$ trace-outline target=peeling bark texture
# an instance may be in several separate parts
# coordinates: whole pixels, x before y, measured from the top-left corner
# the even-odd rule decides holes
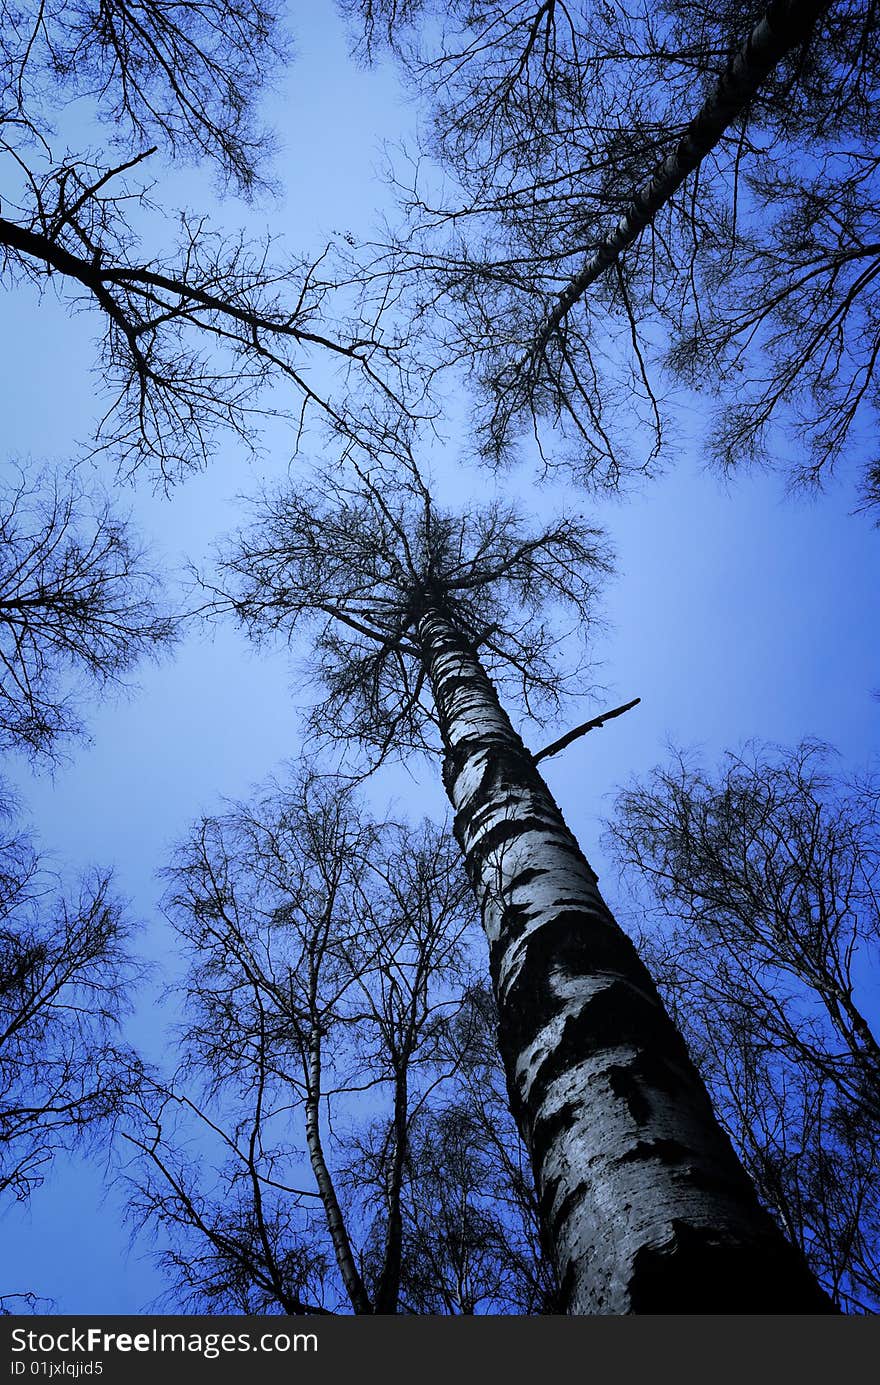
[[[440,604],[422,613],[416,628],[437,708],[445,752],[444,782],[455,812],[455,831],[482,912],[500,1018],[499,1037],[514,1113],[532,1156],[543,1223],[561,1282],[563,1311],[573,1314],[724,1313],[824,1313],[837,1311],[761,1205],[726,1136],[717,1123],[705,1088],[635,949],[613,918],[597,889],[597,881],[474,652]]]
[[[524,360],[531,362],[541,356],[555,330],[590,286],[633,244],[688,176],[693,173],[729,127],[744,115],[764,80],[786,54],[808,39],[816,23],[828,8],[831,0],[773,0],[742,46],[673,151],[659,167],[652,178],[638,190],[612,233],[593,251],[565,289],[537,331]]]

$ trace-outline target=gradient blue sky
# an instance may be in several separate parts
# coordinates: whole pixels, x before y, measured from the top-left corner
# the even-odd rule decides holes
[[[696,404],[666,456],[668,474],[633,499],[587,507],[608,526],[620,569],[607,588],[605,629],[596,645],[603,707],[640,695],[641,707],[546,764],[547,779],[614,901],[596,839],[613,787],[663,758],[666,740],[703,748],[710,759],[751,736],[790,743],[806,734],[830,740],[853,770],[876,761],[880,747],[877,640],[880,623],[880,536],[866,517],[852,514],[856,499],[845,478],[818,501],[786,497],[780,479],[760,474],[740,477],[727,491],[699,469],[698,452],[704,416]],[[158,913],[156,872],[196,814],[216,809],[222,796],[238,798],[299,751],[297,674],[286,651],[256,653],[230,628],[193,634],[173,659],[142,671],[137,694],[87,709],[93,745],[77,748],[53,777],[11,761],[5,772],[18,788],[46,849],[74,872],[91,862],[111,864],[143,927],[143,951],[159,962],[169,954],[170,936]],[[270,226],[297,248],[317,246],[328,229],[368,233],[391,200],[377,176],[383,140],[396,141],[412,124],[412,112],[390,71],[360,72],[349,61],[339,22],[322,6],[296,19],[297,57],[269,109],[284,145],[276,165],[284,195],[249,211],[232,202],[215,210],[227,225]],[[115,1192],[104,1196],[101,1165],[62,1159],[28,1207],[0,1211],[0,1291],[27,1287],[47,1296],[59,1313],[146,1311],[163,1286],[144,1243],[130,1250]],[[97,410],[91,314],[69,315],[49,293],[40,301],[23,289],[3,299],[2,374],[5,455],[39,462],[72,459],[94,424]],[[276,426],[264,462],[248,466],[233,447],[223,447],[209,470],[166,497],[116,486],[119,504],[131,510],[169,572],[200,556],[236,522],[235,495],[253,489],[261,474],[283,475],[291,457],[292,439]],[[377,812],[394,797],[399,810],[445,812],[436,772],[431,768],[385,771],[370,791]],[[191,171],[173,174],[167,199],[214,205],[210,182]],[[132,1034],[154,1056],[161,1054],[163,1017],[150,1005],[138,1014]],[[445,493],[485,491],[484,476],[442,476]],[[598,710],[596,700],[571,704],[562,730]],[[558,498],[545,491],[534,500],[539,508]]]

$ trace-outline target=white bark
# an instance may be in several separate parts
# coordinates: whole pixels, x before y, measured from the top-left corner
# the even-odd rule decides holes
[[[480,662],[439,605],[422,614],[417,632],[439,715],[445,752],[444,781],[455,812],[455,830],[482,911],[500,1017],[499,1037],[515,1116],[532,1155],[544,1228],[557,1263],[566,1311],[573,1313],[726,1312],[833,1312],[805,1265],[763,1210],[713,1112],[703,1084],[646,971],[598,892],[597,881],[526,748],[514,731]]]

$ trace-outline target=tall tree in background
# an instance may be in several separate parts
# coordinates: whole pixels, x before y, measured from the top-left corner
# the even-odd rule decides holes
[[[529,1207],[512,1175],[517,1136],[502,1163],[484,1140],[469,1149],[465,1167],[442,1161],[454,1124],[479,1129],[494,1093],[477,1106],[460,1072],[485,1071],[486,1007],[468,992],[476,912],[451,841],[435,828],[374,823],[340,781],[301,774],[295,783],[198,825],[169,870],[168,909],[191,965],[182,989],[187,1026],[182,1067],[170,1086],[144,1078],[139,1119],[127,1135],[142,1157],[132,1165],[135,1215],[171,1234],[172,1248],[163,1258],[188,1309],[263,1313],[344,1312],[357,1313],[517,1311],[547,1274],[533,1265],[527,1233]],[[431,1199],[452,1214],[424,1235]],[[503,1207],[493,1207],[487,1195],[503,1186],[508,1194]],[[491,1184],[473,1180],[493,1168]],[[210,1173],[215,1149],[223,1162]]]
[[[838,1303],[856,1310],[876,1312],[880,1301],[880,1045],[858,996],[866,996],[880,943],[880,803],[876,778],[850,782],[829,765],[829,747],[806,741],[790,752],[771,746],[750,746],[711,775],[684,755],[621,793],[608,831],[621,863],[636,884],[642,925],[640,946],[712,1092],[715,1106],[762,1195]]]
[[[708,1096],[644,966],[597,891],[596,878],[500,702],[488,670],[518,687],[525,703],[558,697],[563,683],[545,610],[555,601],[583,626],[591,619],[595,579],[608,567],[599,534],[579,519],[564,518],[543,532],[529,533],[514,511],[499,506],[457,516],[438,510],[414,466],[407,478],[363,475],[359,490],[325,473],[316,487],[267,496],[255,526],[243,534],[222,568],[228,603],[256,637],[312,623],[326,698],[314,721],[342,740],[359,740],[383,756],[430,744],[433,725],[442,744],[444,784],[455,814],[454,829],[482,915],[499,1018],[499,1040],[515,1117],[533,1159],[542,1224],[558,1272],[563,1312],[823,1311],[829,1302],[764,1211],[713,1115]]]
[[[457,1070],[458,1084],[443,1094],[442,1103],[426,1112],[413,1131],[403,1297],[410,1310],[432,1314],[505,1313],[540,1315],[559,1313],[559,1292],[553,1265],[544,1248],[533,1176],[527,1153],[511,1114],[506,1082],[497,1047],[498,1011],[489,985],[481,979],[470,983],[461,1009],[444,1033],[444,1045]]]
[[[131,1084],[134,1057],[119,1040],[118,1027],[138,972],[128,956],[129,921],[108,875],[94,872],[84,877],[76,890],[65,890],[40,857],[29,834],[12,828],[14,805],[4,792],[0,798],[0,1131],[0,1204],[10,1197],[24,1201],[43,1183],[57,1151],[75,1146],[93,1146],[111,1127]],[[15,1267],[5,1265],[0,1290],[0,1311],[16,1311],[30,1294],[11,1282]]]
[[[220,234],[200,214],[159,229],[167,248],[157,251],[149,171],[161,156],[210,162],[227,184],[246,193],[259,185],[267,139],[254,120],[254,101],[287,49],[273,7],[246,0],[104,4],[103,0],[50,0],[37,6],[0,5],[0,275],[5,285],[58,290],[69,303],[88,302],[103,320],[102,377],[110,396],[103,399],[95,446],[130,471],[146,460],[164,480],[206,459],[218,425],[246,438],[254,394],[273,371],[302,388],[299,404],[314,396],[290,354],[327,349],[346,362],[370,352],[362,334],[338,345],[308,328],[327,287],[311,264],[271,265],[268,244]],[[76,474],[15,468],[0,497],[0,745],[57,760],[68,737],[83,733],[80,706],[88,686],[118,687],[140,657],[169,646],[176,630],[131,529],[99,495],[85,491]],[[40,1178],[55,1149],[88,1130],[96,1136],[129,1082],[130,1055],[109,1045],[122,994],[124,918],[104,872],[84,882],[77,900],[53,888],[25,834],[17,834],[4,847],[2,1015],[2,1175],[4,1186],[24,1196]],[[79,138],[89,147],[71,150],[71,126],[56,134],[56,116],[74,101],[87,129],[90,114],[108,130],[105,153],[95,153],[94,129]]]
[[[19,809],[0,783],[0,1156],[0,1195],[25,1200],[41,1185],[57,1151],[73,1146],[92,1147],[110,1130],[137,1065],[117,1032],[139,972],[126,950],[131,929],[124,903],[115,895],[109,871],[94,870],[84,875],[75,889],[65,888],[44,863],[29,833],[13,826]],[[80,706],[95,689],[119,688],[139,658],[168,649],[176,635],[176,620],[163,606],[160,586],[126,524],[113,515],[104,497],[85,491],[75,474],[46,473],[0,485],[0,748],[6,754],[20,750],[41,763],[58,760],[69,737],[83,734]],[[6,1267],[0,1289],[0,1309],[16,1310],[39,1297],[12,1285],[13,1267]]]
[[[364,19],[367,54],[389,42],[418,94],[429,103],[423,149],[429,167],[402,189],[409,223],[370,271],[411,286],[413,311],[442,363],[462,362],[479,388],[482,448],[491,458],[505,455],[525,421],[546,442],[546,464],[566,462],[580,479],[615,486],[626,471],[647,469],[660,451],[669,365],[690,383],[717,389],[722,405],[708,450],[725,468],[781,453],[794,479],[820,481],[840,456],[863,443],[867,411],[876,407],[878,346],[877,237],[878,10],[874,3],[775,0],[770,4],[706,6],[702,0],[668,0],[660,6],[531,0],[475,5],[348,0],[345,10]],[[876,499],[877,475],[868,454],[865,498]],[[562,457],[551,428],[574,444]],[[796,427],[800,447],[793,456],[789,438]]]

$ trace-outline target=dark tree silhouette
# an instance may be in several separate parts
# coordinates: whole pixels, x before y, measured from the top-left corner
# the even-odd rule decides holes
[[[880,1192],[877,1157],[880,1146],[880,1045],[859,996],[867,997],[880,939],[880,802],[876,778],[850,782],[831,768],[829,747],[808,740],[791,751],[753,744],[711,775],[683,754],[619,796],[608,834],[622,864],[640,886],[640,915],[648,919],[640,945],[706,1079],[717,1109],[763,1197],[838,1302],[857,1311],[876,1311],[880,1298]]]
[[[432,723],[443,748],[443,782],[455,813],[454,828],[486,930],[499,1017],[499,1037],[515,1118],[533,1159],[542,1224],[559,1277],[561,1306],[568,1312],[737,1311],[822,1311],[829,1303],[764,1211],[714,1117],[704,1088],[640,958],[600,897],[593,873],[499,699],[486,665],[519,687],[524,701],[559,694],[561,680],[545,610],[554,600],[585,621],[593,604],[593,581],[608,566],[595,529],[570,517],[533,534],[511,510],[498,506],[456,516],[438,509],[414,467],[407,478],[363,475],[359,491],[326,473],[316,488],[271,495],[222,568],[230,606],[253,634],[291,633],[302,620],[320,623],[315,642],[329,696],[315,717],[332,734],[389,752],[425,743]]]
[[[42,861],[29,834],[12,829],[14,805],[5,793],[0,804],[2,831],[0,838],[0,1198],[27,1199],[42,1183],[57,1151],[76,1145],[93,1145],[108,1132],[131,1085],[134,1057],[118,1042],[118,1024],[126,1008],[128,991],[138,974],[125,951],[130,928],[108,874],[90,873],[74,891],[65,890]],[[3,1283],[0,1304],[16,1312],[29,1294],[6,1293],[13,1285]],[[4,1266],[4,1279],[15,1267]]]
[[[147,462],[166,482],[209,459],[218,430],[227,429],[251,448],[256,417],[266,411],[300,418],[310,405],[335,429],[353,428],[345,401],[352,382],[340,389],[340,400],[307,369],[316,356],[353,371],[386,403],[395,399],[390,382],[378,378],[373,362],[391,366],[389,376],[399,384],[392,339],[345,305],[343,292],[321,256],[285,255],[268,234],[263,239],[218,232],[205,214],[156,209],[150,169],[161,158],[198,158],[246,191],[258,180],[264,137],[254,124],[255,99],[287,49],[273,5],[249,0],[211,0],[195,6],[178,0],[120,3],[97,0],[52,0],[35,8],[3,5],[0,44],[0,159],[5,179],[0,227],[0,275],[6,284],[29,284],[42,293],[51,282],[71,305],[86,303],[104,324],[99,351],[106,393],[94,444],[129,471]],[[54,150],[53,113],[75,96],[112,126],[113,137],[106,152]],[[366,437],[377,427],[377,411],[364,403],[355,428]],[[261,402],[262,391],[275,379],[284,386],[285,398]]]
[[[106,500],[84,491],[74,473],[59,476],[46,473],[34,479],[21,478],[0,488],[0,746],[53,756],[64,737],[83,731],[78,706],[87,685],[119,685],[140,657],[166,649],[175,637],[176,619],[162,610],[160,588],[127,524],[114,516]]]
[[[16,807],[0,785],[0,1083],[0,1193],[25,1199],[41,1184],[57,1150],[96,1142],[108,1132],[138,1065],[116,1034],[128,991],[140,975],[125,951],[130,928],[108,872],[91,871],[74,891],[65,890],[41,860],[29,834],[12,828]],[[162,608],[160,587],[126,524],[114,515],[105,499],[83,489],[74,472],[23,477],[0,487],[0,749],[23,750],[35,758],[57,760],[66,737],[84,732],[79,707],[90,691],[122,686],[139,657],[159,654],[175,639],[176,619]],[[39,1307],[46,1301],[29,1291],[0,1293],[0,1312]]]
[[[179,1303],[211,1311],[392,1313],[425,1310],[421,1297],[410,1303],[409,1290],[431,1276],[438,1297],[451,1278],[429,1262],[419,1234],[423,1189],[436,1175],[458,1203],[458,1244],[469,1234],[468,1209],[487,1195],[432,1167],[429,1135],[453,1100],[464,1106],[468,1088],[458,1075],[466,1058],[475,1063],[475,1022],[463,1019],[476,913],[452,843],[437,828],[374,823],[359,806],[349,785],[304,774],[295,783],[198,825],[169,870],[168,912],[183,941],[191,966],[182,988],[186,1019],[183,1065],[171,1084],[145,1078],[139,1090],[140,1111],[128,1137],[140,1156],[128,1172],[135,1181],[134,1214],[171,1235],[172,1248],[164,1256]],[[528,1296],[525,1275],[539,1282],[542,1272],[531,1265],[511,1196],[503,1229],[482,1252],[496,1277],[480,1294],[502,1310]],[[494,1170],[495,1186],[505,1187],[509,1167]],[[484,1172],[489,1162],[485,1141],[480,1160]],[[506,1158],[516,1164],[516,1141]]]
[[[140,148],[158,136],[174,152],[190,159],[211,159],[227,177],[246,189],[254,183],[267,135],[254,124],[254,101],[288,50],[276,6],[252,0],[207,0],[195,7],[180,0],[48,0],[32,8],[3,3],[0,48],[4,132],[11,148],[42,143],[50,133],[52,113],[77,98],[92,102],[99,118],[114,128],[115,142]]]
[[[368,54],[390,42],[416,90],[432,103],[422,145],[428,158],[440,161],[446,183],[421,172],[401,190],[409,222],[370,270],[411,284],[412,308],[438,364],[463,364],[479,388],[482,449],[497,461],[526,422],[546,441],[551,424],[557,440],[546,448],[546,464],[568,463],[580,478],[615,486],[629,469],[648,469],[660,451],[669,365],[691,384],[716,390],[721,408],[709,443],[711,455],[727,469],[755,457],[781,456],[795,481],[819,481],[841,455],[864,440],[864,426],[877,401],[878,314],[877,297],[877,5],[778,0],[768,5],[672,0],[660,7],[529,0],[473,6],[468,0],[441,6],[350,0],[344,8],[364,19]],[[874,454],[868,457],[866,497],[877,499]],[[560,455],[559,429],[574,445]]]
[[[401,1297],[411,1311],[437,1314],[510,1313],[541,1315],[558,1313],[559,1294],[552,1263],[542,1246],[538,1206],[528,1156],[510,1112],[505,1077],[497,1049],[497,1010],[489,985],[478,980],[469,987],[461,1009],[445,1032],[450,1060],[454,1057],[459,1079],[457,1086],[448,1085],[413,1126],[407,1171],[404,1270]]]

